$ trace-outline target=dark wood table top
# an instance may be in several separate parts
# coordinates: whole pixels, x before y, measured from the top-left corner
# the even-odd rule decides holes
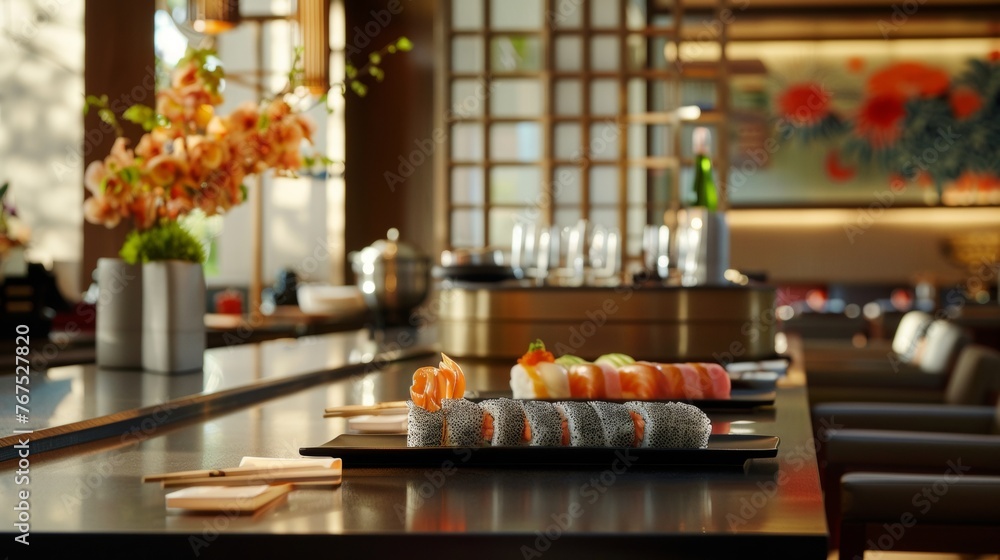
[[[0,553],[17,559],[15,495],[19,490],[29,490],[31,558],[94,547],[111,556],[182,558],[315,554],[347,557],[397,552],[420,558],[459,553],[484,558],[587,558],[591,557],[722,558],[748,557],[827,558],[826,527],[804,382],[794,371],[780,385],[773,408],[710,414],[714,422],[729,422],[731,433],[776,435],[782,438],[777,458],[751,460],[746,470],[650,469],[521,469],[345,469],[342,485],[335,489],[295,489],[285,503],[252,516],[168,514],[162,488],[139,481],[144,474],[236,466],[243,456],[297,457],[299,448],[321,444],[346,431],[346,420],[321,418],[324,407],[404,399],[414,367],[438,363],[436,355],[424,355],[377,367],[356,365],[366,357],[361,335],[351,339],[346,333],[264,344],[255,359],[248,346],[215,350],[212,369],[201,376],[201,389],[217,396],[228,394],[208,380],[241,387],[255,378],[310,376],[302,388],[257,402],[214,410],[212,397],[199,402],[162,388],[157,394],[155,374],[140,374],[141,380],[120,388],[89,365],[64,373],[71,386],[68,395],[52,403],[54,419],[63,407],[84,407],[83,417],[119,407],[101,408],[101,400],[123,398],[126,406],[150,387],[151,398],[138,400],[158,412],[135,426],[112,425],[112,436],[30,456],[30,484],[16,484],[17,460],[0,462],[0,492],[7,504],[0,509]],[[504,388],[508,381],[509,364],[469,364],[469,386],[485,392]],[[6,412],[0,420],[4,436],[18,427]]]

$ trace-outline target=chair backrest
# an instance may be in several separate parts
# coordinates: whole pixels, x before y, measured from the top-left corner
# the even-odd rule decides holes
[[[969,344],[962,349],[947,385],[945,393],[945,403],[960,405],[986,405],[993,404],[993,400],[1000,392],[1000,352],[991,348],[974,344]]]
[[[928,328],[925,336],[918,345],[913,361],[924,373],[933,374],[948,374],[958,357],[959,353],[969,340],[963,329],[944,319],[933,320]]]
[[[904,362],[911,362],[918,347],[918,343],[923,339],[929,326],[933,321],[933,317],[928,313],[917,310],[907,312],[901,318],[894,335],[892,343],[892,350]]]

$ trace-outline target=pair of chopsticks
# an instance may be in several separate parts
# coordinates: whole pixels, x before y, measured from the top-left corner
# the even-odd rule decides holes
[[[328,418],[351,417],[365,415],[378,415],[401,414],[407,413],[408,409],[405,401],[390,401],[369,405],[348,405],[326,408],[324,412],[324,418]]]
[[[159,482],[163,488],[174,488],[192,486],[247,486],[285,484],[287,483],[315,485],[322,484],[338,484],[341,479],[341,469],[337,461],[332,468],[323,467],[313,463],[298,465],[237,467],[225,469],[194,470],[148,475],[142,478],[142,482]]]

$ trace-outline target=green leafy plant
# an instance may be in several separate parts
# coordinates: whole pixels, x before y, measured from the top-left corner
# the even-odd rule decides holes
[[[341,86],[345,89],[349,87],[358,96],[364,97],[367,93],[367,86],[361,79],[367,75],[372,77],[378,82],[383,82],[385,75],[384,70],[380,67],[384,57],[399,52],[407,52],[412,50],[414,44],[406,37],[401,37],[380,50],[369,54],[367,63],[359,68],[349,61],[345,64],[346,83]]]
[[[363,81],[369,76],[377,82],[382,82],[385,78],[385,72],[381,65],[387,56],[398,53],[411,51],[415,45],[404,35],[375,52],[370,53],[365,64],[359,67],[349,60],[345,61],[345,82],[333,85],[343,94],[349,89],[360,97],[365,97],[368,91],[368,85]],[[304,48],[298,47],[295,52],[291,68],[288,74],[288,85],[285,91],[293,91],[304,83],[304,71],[302,59]],[[327,93],[320,97],[319,102],[325,104],[329,113],[333,111],[327,103]]]
[[[203,263],[206,257],[202,245],[190,232],[175,221],[164,221],[155,227],[144,230],[135,230],[129,233],[119,254],[128,264],[137,264],[155,261],[172,259],[188,261],[196,263]]]

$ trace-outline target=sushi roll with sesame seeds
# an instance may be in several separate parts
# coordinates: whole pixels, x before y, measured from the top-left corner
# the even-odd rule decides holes
[[[699,448],[706,447],[711,429],[710,422],[701,410],[696,407],[680,403],[670,403],[630,401],[624,404],[633,418],[638,446],[646,448]]]
[[[703,448],[707,447],[712,428],[710,420],[699,408],[685,403],[667,403],[673,407],[675,416],[674,422],[680,427],[682,447]]]
[[[477,404],[465,399],[443,399],[441,404],[444,417],[443,441],[445,446],[469,447],[480,447],[484,445],[483,432],[484,411]]]
[[[534,446],[558,446],[563,445],[563,435],[562,418],[552,403],[541,401],[520,401],[529,430],[529,445]]]
[[[430,412],[417,405],[412,401],[407,401],[408,412],[407,419],[407,447],[441,446],[442,442],[444,415],[441,410]]]
[[[484,410],[483,433],[483,439],[492,446],[512,446],[527,445],[530,438],[526,432],[526,418],[520,402],[512,399],[504,398],[485,400],[478,405]]]
[[[605,445],[612,447],[633,447],[635,443],[635,424],[626,407],[621,404],[602,401],[592,401],[587,403],[593,408],[599,417]]]
[[[553,404],[563,420],[563,432],[562,443],[566,446],[568,437],[568,445],[575,447],[601,447],[606,446],[600,417],[594,408],[585,402],[567,401]]]

